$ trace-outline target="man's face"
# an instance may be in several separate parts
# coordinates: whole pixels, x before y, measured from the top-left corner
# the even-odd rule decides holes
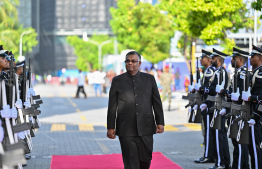
[[[22,66],[17,68],[17,73],[18,75],[22,75],[23,73],[23,67]]]
[[[250,64],[253,66],[259,66],[261,64],[261,60],[262,60],[257,53],[256,55],[252,55],[250,58]]]
[[[220,57],[219,56],[216,56],[212,57],[212,65],[216,67],[216,68],[220,66],[219,64],[220,62]]]
[[[7,67],[5,68],[9,69],[10,67],[10,61],[7,61]]]
[[[131,73],[136,73],[138,70],[141,64],[141,61],[139,61],[139,57],[136,55],[128,55],[126,59],[126,64],[125,62],[126,68],[126,70]]]
[[[203,66],[208,65],[208,64],[210,61],[208,57],[202,57],[200,61],[201,65]]]
[[[2,69],[7,68],[8,64],[8,62],[4,57],[0,57],[0,68]]]
[[[238,56],[235,56],[231,58],[231,65],[234,69],[235,67],[235,59],[236,61],[236,66],[239,59]]]

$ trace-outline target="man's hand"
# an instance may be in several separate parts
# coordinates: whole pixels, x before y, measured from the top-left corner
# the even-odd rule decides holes
[[[192,92],[194,88],[194,86],[193,85],[189,85],[188,88],[189,91]]]
[[[107,133],[107,137],[111,139],[115,139],[116,137],[115,130],[113,129],[108,129]]]
[[[207,110],[207,104],[204,103],[200,105],[201,112],[205,110],[206,108]]]
[[[237,92],[236,93],[232,93],[231,96],[231,100],[236,101],[240,100],[239,99],[240,93],[239,92],[239,88],[237,88]]]
[[[199,91],[199,89],[201,86],[200,80],[199,78],[198,83],[195,84],[194,89],[197,91]]]
[[[217,85],[216,87],[216,91],[217,93],[221,93],[223,89],[223,85]]]
[[[250,87],[249,87],[247,92],[243,91],[242,94],[242,99],[245,101],[250,101],[250,97],[251,95],[250,91]]]
[[[162,125],[157,125],[156,129],[156,133],[163,133],[164,131],[164,126]]]

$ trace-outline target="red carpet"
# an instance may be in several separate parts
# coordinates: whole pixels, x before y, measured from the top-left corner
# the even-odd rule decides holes
[[[82,155],[76,156],[56,155],[52,156],[51,165],[51,169],[122,169],[124,168],[122,160],[122,155],[120,154],[111,154],[107,155]],[[154,154],[153,152],[153,157],[150,169],[182,169],[180,166],[174,163],[163,155],[163,154],[159,152],[155,152]]]

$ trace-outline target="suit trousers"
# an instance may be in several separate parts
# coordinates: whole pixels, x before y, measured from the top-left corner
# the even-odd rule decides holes
[[[78,86],[77,90],[76,97],[79,97],[79,95],[80,89],[81,91],[85,96],[86,98],[86,92],[85,94],[84,86]]]
[[[234,147],[233,154],[233,158],[232,169],[249,169],[249,164],[248,149],[248,145],[244,144],[237,144],[239,143],[235,140],[237,139],[231,139],[232,141],[232,143]]]
[[[210,128],[210,124],[213,117],[213,113],[207,114],[207,110],[204,110],[202,113],[203,120],[204,124],[205,131],[204,140],[205,146],[204,157],[212,159],[216,159],[215,149],[215,145],[213,141],[214,137],[213,139],[212,131],[210,130],[214,130]]]
[[[261,125],[258,123],[256,123],[256,124],[250,127],[250,139],[248,147],[249,147],[249,152],[251,159],[251,168],[254,169],[261,169],[262,167],[262,150],[260,148],[260,144],[262,140]]]
[[[222,165],[229,166],[230,164],[230,160],[229,147],[228,142],[227,133],[225,125],[225,116],[221,116],[221,130],[216,129],[212,129],[212,132],[214,140],[213,139],[215,146],[216,144],[216,151],[217,155],[216,166],[224,166]]]
[[[121,146],[123,162],[124,164],[124,169],[149,169],[151,164],[153,148],[153,135],[149,135],[151,136],[137,136],[119,137],[119,138]]]

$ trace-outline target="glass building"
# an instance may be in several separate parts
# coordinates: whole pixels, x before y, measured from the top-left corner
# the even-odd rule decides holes
[[[116,0],[20,0],[20,6],[18,7],[19,13],[19,21],[26,27],[32,26],[38,32],[38,46],[29,54],[32,61],[34,71],[38,74],[49,74],[56,75],[57,72],[63,68],[70,69],[76,69],[75,62],[77,59],[73,52],[73,48],[66,42],[66,37],[70,35],[76,35],[82,37],[83,32],[87,32],[88,36],[94,34],[102,34],[113,35],[109,23],[111,18],[109,10],[110,7],[116,7]]]

